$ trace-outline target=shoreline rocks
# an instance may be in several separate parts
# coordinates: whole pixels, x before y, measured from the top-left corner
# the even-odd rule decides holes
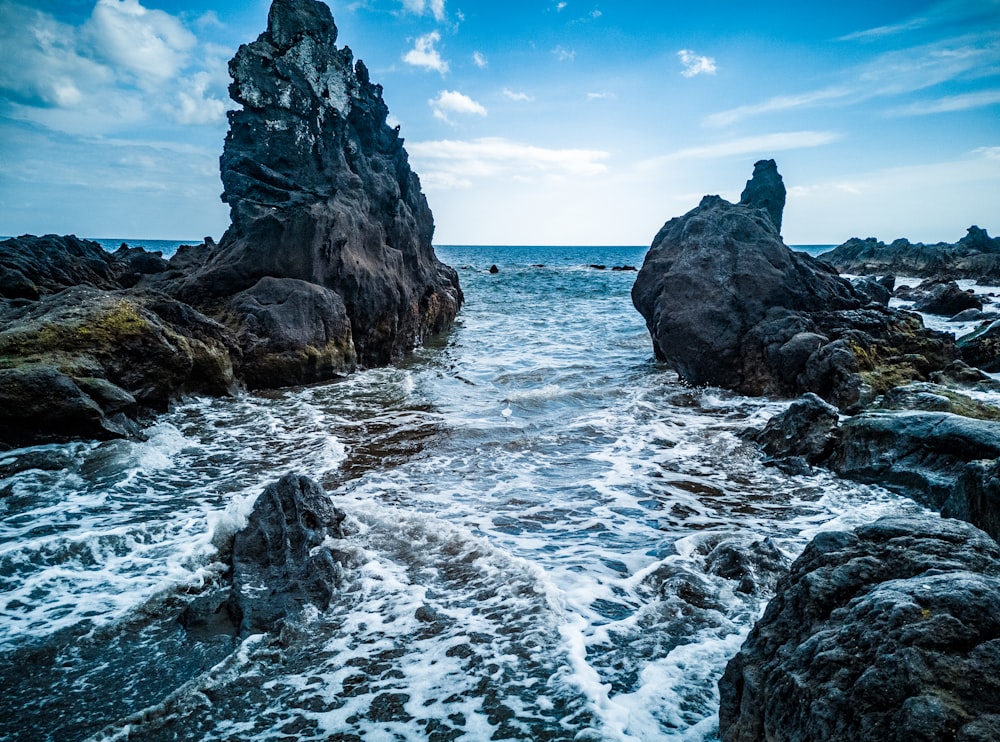
[[[825,532],[817,536],[778,583],[776,594],[720,680],[720,737],[725,742],[767,740],[929,739],[992,740],[1000,737],[1000,552],[997,543],[967,523],[929,516],[892,516],[851,532]]]
[[[853,238],[825,254],[821,258],[843,273],[858,275],[891,274],[943,280],[976,279],[981,283],[1000,282],[1000,238],[991,238],[985,230],[973,225],[968,228],[967,234],[955,243],[939,243],[930,245],[899,239],[887,245],[873,237],[865,239]]]
[[[337,30],[328,6],[316,0],[273,0],[266,30],[255,42],[242,46],[230,64],[232,96],[243,108],[229,113],[230,128],[219,164],[233,222],[220,242],[183,247],[170,259],[125,245],[113,253],[73,236],[25,236],[0,243],[0,375],[0,448],[83,437],[104,438],[137,435],[139,417],[188,394],[226,395],[241,387],[268,388],[332,380],[362,367],[395,363],[425,340],[449,330],[463,301],[456,271],[437,260],[432,246],[433,218],[396,128],[389,127],[381,89],[349,49],[336,47]]]
[[[226,634],[244,636],[253,633],[275,630],[307,604],[313,604],[324,611],[342,583],[347,554],[331,548],[330,542],[346,537],[342,525],[345,517],[316,482],[304,476],[288,474],[267,486],[254,504],[245,527],[235,534],[229,548],[229,585],[196,599],[186,607],[180,618],[181,623],[194,634]]]
[[[858,290],[825,263],[785,247],[777,230],[784,190],[773,161],[761,161],[745,191],[744,203],[732,204],[717,196],[706,196],[694,210],[667,222],[655,237],[632,290],[632,302],[645,319],[657,358],[667,363],[691,384],[720,386],[754,396],[795,397],[811,391],[845,411],[858,411],[885,390],[910,380],[925,380],[960,356],[952,336],[925,328],[918,315],[889,308],[869,290]]]

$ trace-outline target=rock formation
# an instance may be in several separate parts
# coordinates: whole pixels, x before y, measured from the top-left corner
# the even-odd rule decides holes
[[[784,207],[786,198],[786,190],[774,159],[756,161],[752,176],[741,195],[740,203],[755,208],[765,209],[775,227],[775,231],[780,234]]]
[[[985,230],[974,225],[968,228],[966,236],[954,243],[939,243],[931,245],[912,243],[905,239],[899,239],[888,245],[872,237],[865,239],[853,238],[829,252],[823,254],[822,258],[842,272],[856,275],[887,274],[945,279],[974,278],[987,283],[1000,280],[1000,238],[990,238]]]
[[[720,738],[725,742],[756,742],[760,740],[1000,740],[1000,548],[991,538],[965,523],[930,516],[906,517],[886,517],[851,533],[829,532],[818,535],[777,584],[776,594],[720,681]]]
[[[775,223],[781,219],[756,206],[761,203],[777,208],[780,178],[767,161],[759,166],[744,192],[747,203],[732,204],[716,196],[706,196],[695,209],[666,223],[655,237],[632,291],[633,303],[646,320],[656,354],[690,383],[717,385],[753,395],[796,396],[809,390],[844,410],[858,409],[878,394],[908,379],[923,380],[958,357],[952,337],[925,329],[918,316],[885,307],[837,275],[828,265],[784,246]]]
[[[372,83],[364,63],[354,61],[351,49],[336,47],[337,30],[328,6],[316,0],[273,0],[267,29],[255,42],[242,46],[230,64],[232,98],[243,108],[229,113],[230,127],[221,161],[224,200],[231,206],[232,225],[201,267],[179,282],[178,295],[198,306],[220,309],[247,342],[253,382],[262,385],[329,378],[331,370],[350,371],[354,364],[382,365],[398,359],[426,337],[450,328],[462,301],[456,272],[438,261],[432,248],[433,218],[396,128],[389,127],[381,86]],[[300,309],[268,311],[264,321],[260,307],[288,303],[311,307],[310,325],[326,324],[326,333],[301,334],[296,325]],[[282,373],[283,359],[297,351],[315,359],[289,377]],[[293,331],[277,330],[280,339],[273,348],[262,349],[260,326],[287,327],[289,320]]]
[[[363,366],[380,365],[397,360],[425,338],[449,329],[463,300],[455,271],[438,261],[432,247],[433,219],[396,129],[388,127],[381,91],[349,49],[335,47],[337,32],[329,7],[315,0],[273,0],[266,31],[253,43],[242,46],[230,64],[232,96],[244,109],[230,113],[230,128],[221,160],[224,200],[231,205],[232,223],[221,242],[182,247],[168,262],[159,254],[125,246],[110,255],[97,244],[72,237],[21,237],[0,246],[0,447],[79,437],[107,438],[134,434],[143,409],[158,410],[184,394],[227,394],[240,385],[259,388],[325,381]]]
[[[308,603],[325,610],[341,583],[346,555],[330,547],[330,539],[344,539],[342,524],[345,517],[316,482],[306,477],[289,474],[268,485],[255,502],[246,526],[234,535],[230,555],[230,586],[193,600],[181,616],[181,623],[195,632],[246,634],[274,630]]]
[[[970,290],[962,290],[955,281],[933,278],[924,281],[914,288],[899,287],[894,294],[895,298],[905,301],[913,301],[913,311],[950,317],[969,309],[983,310],[983,302]]]

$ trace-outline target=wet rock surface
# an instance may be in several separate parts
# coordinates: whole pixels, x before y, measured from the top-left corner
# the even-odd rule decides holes
[[[857,411],[887,389],[910,380],[924,380],[959,357],[952,336],[925,329],[918,315],[888,308],[868,290],[859,291],[823,262],[788,249],[781,240],[772,214],[749,203],[760,197],[774,208],[779,200],[751,194],[773,192],[778,172],[767,166],[747,185],[748,203],[732,204],[716,196],[706,196],[697,208],[666,223],[654,239],[632,291],[633,303],[646,320],[656,355],[692,384],[723,386],[746,394],[792,397],[811,391],[844,411]],[[758,176],[767,180],[758,190],[753,185]]]
[[[852,533],[830,532],[818,535],[778,583],[776,595],[720,681],[720,738],[726,742],[761,740],[935,739],[986,740],[1000,737],[1000,562],[1000,546],[969,524],[930,516],[885,517]]]
[[[854,238],[824,254],[822,258],[841,272],[858,275],[891,274],[925,278],[948,279],[974,278],[987,283],[1000,281],[1000,239],[990,237],[986,231],[974,225],[968,228],[967,234],[955,243],[940,243],[929,245],[899,239],[888,245],[874,238]]]
[[[229,633],[242,635],[275,629],[308,604],[325,610],[342,581],[346,555],[331,546],[332,542],[345,538],[342,524],[345,517],[316,482],[303,476],[289,474],[266,487],[255,503],[246,526],[234,535],[230,557],[230,586],[198,598],[186,608],[180,620],[191,631],[201,634]]]
[[[463,299],[456,272],[436,259],[432,246],[433,220],[396,128],[389,127],[381,90],[349,49],[336,47],[337,30],[328,6],[315,0],[274,0],[265,32],[253,43],[242,46],[230,65],[232,95],[243,109],[230,113],[230,127],[221,161],[225,201],[231,205],[232,223],[221,242],[183,247],[170,259],[125,245],[109,254],[99,244],[70,236],[20,237],[0,244],[0,394],[8,404],[0,418],[0,447],[78,438],[136,435],[140,414],[188,394],[230,394],[240,386],[267,388],[328,380],[363,367],[396,362],[425,339],[449,330]]]

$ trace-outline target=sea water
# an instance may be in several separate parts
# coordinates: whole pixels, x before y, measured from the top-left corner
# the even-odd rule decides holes
[[[820,470],[794,477],[768,467],[738,433],[765,421],[788,404],[686,385],[654,359],[647,329],[629,299],[636,272],[616,268],[641,265],[645,248],[438,247],[438,255],[458,270],[467,301],[453,330],[396,367],[363,371],[338,382],[221,399],[187,399],[156,419],[143,440],[42,446],[49,468],[17,471],[32,449],[0,455],[0,740],[73,740],[713,740],[717,736],[718,679],[770,597],[766,590],[746,593],[707,568],[706,556],[723,541],[747,548],[768,538],[790,560],[820,531],[850,527],[917,506],[882,489],[845,482]],[[290,471],[317,479],[347,517],[348,537],[334,546],[350,555],[345,583],[328,610],[307,609],[277,633],[242,638],[189,636],[176,620],[186,603],[220,581],[226,538],[242,526],[262,487]]]

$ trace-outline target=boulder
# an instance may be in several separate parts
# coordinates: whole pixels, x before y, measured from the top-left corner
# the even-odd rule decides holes
[[[965,523],[929,516],[883,518],[852,533],[832,532],[818,534],[777,585],[776,594],[720,680],[720,738],[725,742],[756,742],[760,740],[991,740],[1000,738],[1000,549],[986,534]]]
[[[953,337],[925,329],[919,316],[875,304],[825,263],[785,247],[769,213],[748,204],[732,204],[716,196],[706,196],[696,209],[666,223],[654,239],[632,290],[633,303],[646,320],[656,357],[666,362],[691,384],[723,386],[746,394],[794,397],[810,390],[843,410],[857,410],[884,390],[912,379],[921,380],[958,358]]]
[[[291,279],[309,283],[338,295],[350,324],[337,323],[345,332],[332,341],[363,366],[382,365],[400,359],[418,343],[449,328],[463,300],[455,271],[437,260],[432,246],[433,218],[416,175],[411,171],[398,127],[389,127],[381,86],[372,83],[367,69],[347,48],[336,47],[337,30],[329,8],[316,0],[273,0],[266,30],[253,43],[242,45],[230,63],[231,95],[241,108],[229,113],[230,126],[221,160],[223,199],[231,207],[231,225],[217,246],[206,248],[204,261],[170,288],[176,296],[212,314],[223,307],[236,328],[254,324],[254,318],[240,319],[237,308],[254,304],[227,303],[227,299],[255,287],[264,278]],[[300,349],[310,373],[317,367],[308,348],[313,338],[311,332]],[[328,377],[352,364],[328,364]]]
[[[955,243],[940,243],[929,245],[899,239],[888,245],[872,237],[865,239],[853,238],[823,255],[823,259],[842,272],[857,275],[892,273],[898,275],[948,279],[976,278],[985,283],[1000,281],[1000,238],[990,238],[986,231],[974,225],[969,227],[966,235]]]
[[[876,278],[870,276],[855,279],[851,282],[853,287],[857,290],[859,294],[866,298],[870,301],[887,307],[892,296],[892,289],[888,288],[885,284]]]
[[[255,503],[246,526],[234,535],[229,554],[231,585],[195,599],[180,616],[181,624],[196,633],[232,633],[242,635],[275,630],[309,603],[324,611],[342,583],[346,554],[333,548],[330,541],[344,539],[343,521],[345,517],[316,482],[306,477],[289,474],[265,488]]]
[[[234,358],[238,363],[239,351],[235,339],[226,328],[172,298],[153,292],[96,289],[90,286],[79,286],[44,296],[23,306],[0,308],[0,369],[6,370],[9,393],[18,395],[18,402],[5,407],[4,440],[9,446],[77,437],[118,437],[135,433],[140,408],[162,410],[174,399],[187,394],[228,394],[235,390]],[[72,405],[76,412],[55,413],[56,405]]]
[[[53,293],[72,286],[85,285],[106,289],[122,288],[121,277],[130,270],[95,242],[71,236],[49,235],[43,236],[25,235],[0,242],[0,298],[34,300],[43,295]]]
[[[236,335],[243,352],[241,376],[250,388],[263,388],[315,382],[353,371],[356,361],[347,311],[339,294],[314,284],[295,279],[261,278],[253,287],[235,295],[228,302],[229,325],[236,327]]]
[[[958,348],[964,361],[971,365],[989,373],[1000,372],[1000,321],[994,321],[983,325],[974,331],[958,339]]]
[[[982,310],[984,303],[970,290],[962,290],[953,280],[928,279],[912,289],[901,289],[896,292],[896,298],[906,301],[913,301],[913,310],[926,313],[950,317],[966,310]]]
[[[753,436],[762,447],[765,453],[775,461],[799,460],[803,463],[812,465],[822,462],[831,454],[836,441],[836,433],[840,417],[837,409],[814,394],[809,393],[792,403],[786,411],[771,418],[763,430]],[[793,461],[785,464],[794,466],[799,461]]]
[[[840,426],[837,446],[825,465],[842,476],[858,481],[900,489],[927,506],[940,509],[948,498],[967,464],[980,459],[994,459],[1000,455],[1000,422],[970,418],[948,412],[869,411],[847,419]]]

